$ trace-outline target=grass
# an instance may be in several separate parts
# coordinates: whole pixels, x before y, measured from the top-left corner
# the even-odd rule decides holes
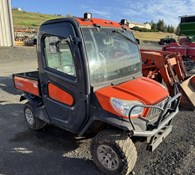
[[[143,41],[158,41],[161,39],[159,38],[164,38],[168,36],[168,35],[173,37],[173,38],[177,39],[177,35],[176,35],[172,33],[155,32],[139,32],[135,31],[133,32],[135,36],[135,37]]]
[[[29,12],[14,10],[12,10],[12,12],[14,27],[15,29],[24,28],[33,28],[37,29],[41,24],[47,20],[58,18],[62,17],[63,16],[59,16],[43,14]]]

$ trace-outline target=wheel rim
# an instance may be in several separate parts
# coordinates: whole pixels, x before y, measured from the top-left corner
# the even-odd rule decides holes
[[[104,145],[100,145],[99,147],[98,145],[97,151],[97,155],[98,159],[103,166],[107,169],[112,170],[116,170],[119,166],[119,159],[116,153],[110,146]]]
[[[25,111],[25,115],[27,122],[31,125],[33,125],[34,121],[34,117],[32,111],[30,109],[26,109]]]

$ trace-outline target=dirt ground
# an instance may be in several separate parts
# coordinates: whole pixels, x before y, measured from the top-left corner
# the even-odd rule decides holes
[[[41,175],[45,174],[50,175],[58,174],[69,175],[78,175],[97,175],[102,174],[94,165],[90,155],[89,148],[91,139],[80,138],[75,135],[53,126],[49,126],[39,132],[30,131],[25,124],[23,113],[23,104],[19,102],[20,93],[14,89],[12,81],[12,74],[18,72],[37,70],[37,61],[35,48],[17,47],[19,48],[0,48],[0,174],[7,175]],[[152,153],[146,150],[146,144],[139,141],[135,143],[138,153],[138,160],[133,173],[137,175],[191,175],[195,174],[195,113],[188,111],[180,111],[174,120],[173,125],[173,131],[156,150]],[[156,44],[145,44],[141,43],[140,48],[160,49]]]

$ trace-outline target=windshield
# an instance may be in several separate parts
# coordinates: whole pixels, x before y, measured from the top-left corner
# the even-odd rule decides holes
[[[117,79],[128,78],[132,77],[136,74],[141,73],[141,62],[139,50],[137,45],[135,39],[130,31],[124,31],[120,30],[118,31],[108,28],[100,29],[102,28],[83,28],[82,31],[83,32],[85,45],[88,58],[90,73],[91,84],[92,86],[109,83],[110,82],[116,82]]]

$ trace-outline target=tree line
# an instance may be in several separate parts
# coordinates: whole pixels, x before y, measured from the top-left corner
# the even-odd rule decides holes
[[[175,33],[176,31],[175,27],[174,27],[171,25],[166,25],[164,21],[165,20],[159,19],[160,20],[156,23],[152,21],[149,23],[151,25],[151,29],[141,28],[140,28],[136,26],[131,29],[136,30],[142,32],[157,32],[161,31],[162,32]]]
[[[151,24],[151,30],[155,32],[161,31],[162,32],[176,33],[175,32],[175,27],[174,27],[171,25],[166,25],[164,21],[165,20],[159,19],[160,20],[156,23],[152,21],[151,20],[150,26]]]

